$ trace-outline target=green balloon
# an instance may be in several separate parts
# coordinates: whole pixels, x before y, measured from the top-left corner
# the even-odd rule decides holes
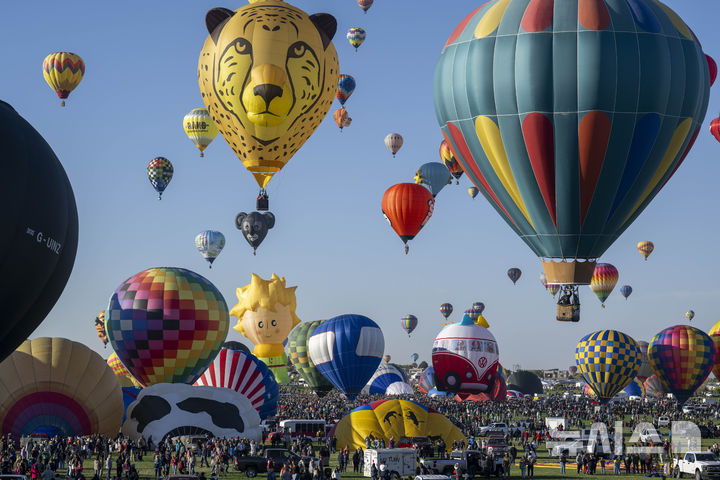
[[[290,360],[295,368],[311,388],[319,395],[323,395],[330,391],[333,387],[331,383],[320,373],[311,359],[308,353],[308,341],[314,330],[325,320],[316,320],[318,321],[304,322],[299,324],[292,330],[288,337],[288,351]]]

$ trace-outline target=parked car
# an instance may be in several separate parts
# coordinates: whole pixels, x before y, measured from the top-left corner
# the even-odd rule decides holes
[[[713,479],[720,478],[720,462],[714,454],[710,452],[687,452],[683,458],[674,460],[672,473],[675,478],[680,478],[685,475],[690,475],[694,476],[696,480]]]
[[[302,459],[307,462],[310,461],[316,462],[317,460],[311,457],[302,457],[295,453],[283,448],[266,448],[261,456],[243,456],[238,458],[236,462],[236,467],[240,472],[244,472],[250,478],[254,477],[259,473],[266,473],[268,460],[272,458],[274,466],[274,471],[279,472],[285,463],[293,461],[297,463]]]
[[[496,422],[485,426],[480,427],[479,432],[481,436],[487,435],[491,433],[498,433],[505,434],[509,433],[509,428],[505,422]]]
[[[657,426],[660,427],[666,427],[664,428],[670,427],[671,423],[670,418],[667,416],[660,416],[657,421]]]

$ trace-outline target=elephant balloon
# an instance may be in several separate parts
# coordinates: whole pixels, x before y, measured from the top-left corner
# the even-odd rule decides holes
[[[240,212],[236,217],[236,227],[241,230],[246,240],[253,248],[253,254],[256,255],[256,250],[263,241],[267,234],[269,229],[273,228],[275,223],[275,216],[270,212],[261,213],[259,212],[252,212],[248,214],[244,212]]]

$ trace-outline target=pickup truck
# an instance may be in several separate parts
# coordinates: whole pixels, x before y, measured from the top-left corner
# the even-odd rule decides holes
[[[464,451],[453,451],[449,459],[443,458],[421,458],[420,462],[423,467],[433,474],[453,475],[455,463],[457,464],[471,476],[478,475],[493,475],[500,471],[502,464],[502,456],[490,456],[485,452],[478,450],[466,450]]]
[[[243,456],[238,458],[235,468],[241,472],[245,472],[246,476],[251,478],[255,477],[258,473],[266,473],[268,460],[272,458],[274,465],[274,471],[279,472],[284,464],[294,460],[297,464],[302,458],[306,463],[310,461],[317,461],[311,457],[303,457],[284,448],[266,448],[261,456]]]
[[[509,432],[509,428],[505,422],[496,422],[485,426],[480,427],[479,432],[481,436],[487,435],[491,433],[495,433],[508,434]]]
[[[508,446],[505,440],[504,435],[490,435],[486,443],[487,453],[493,455],[497,457],[501,457],[508,452]]]
[[[686,453],[682,459],[673,459],[673,477],[680,478],[686,475],[690,475],[694,476],[696,480],[715,479],[720,479],[720,462],[716,456],[710,452],[691,451]]]

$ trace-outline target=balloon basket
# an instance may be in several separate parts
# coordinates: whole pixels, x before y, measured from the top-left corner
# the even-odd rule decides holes
[[[200,152],[200,156],[201,158],[204,157],[204,153],[202,152]]]
[[[579,322],[580,316],[579,308],[576,308],[572,305],[557,305],[557,312],[556,317],[557,321],[566,322]]]
[[[256,202],[256,211],[269,211],[269,198],[265,190],[261,188],[261,190],[257,197]]]
[[[66,105],[65,101],[63,99],[61,102],[61,107],[65,107]]]
[[[547,283],[562,285],[589,285],[591,281],[596,264],[596,260],[576,261],[578,260],[556,262],[551,260],[549,261],[543,261],[543,267]]]

